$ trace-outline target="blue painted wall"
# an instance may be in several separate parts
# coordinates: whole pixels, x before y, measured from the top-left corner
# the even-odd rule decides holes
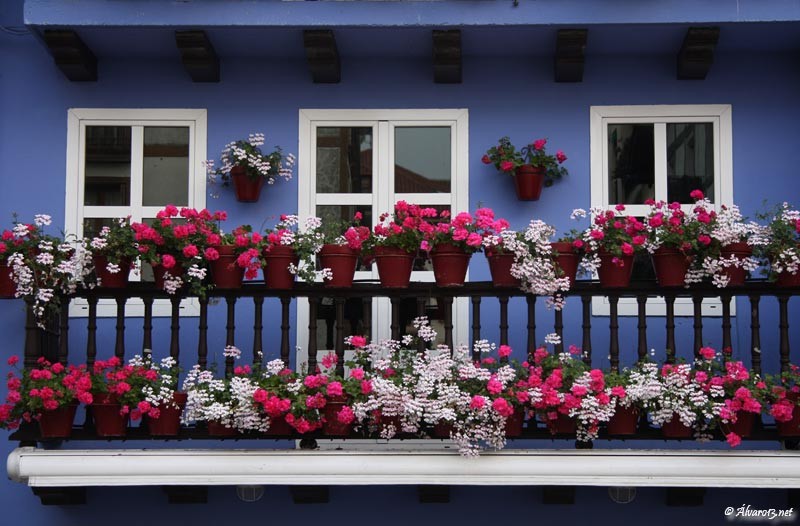
[[[719,53],[706,81],[675,81],[674,54],[633,55],[589,55],[581,84],[553,84],[551,56],[465,57],[462,85],[434,85],[428,57],[394,58],[344,57],[340,85],[313,85],[302,57],[258,61],[223,56],[220,84],[192,84],[176,58],[100,58],[98,83],[69,83],[33,36],[16,37],[0,32],[0,157],[3,161],[0,210],[9,222],[12,210],[26,217],[39,212],[52,213],[57,223],[63,223],[67,110],[72,107],[125,108],[208,108],[208,153],[213,157],[227,141],[255,131],[265,131],[269,142],[297,152],[299,108],[469,108],[471,206],[491,206],[520,228],[535,216],[565,229],[572,227],[567,215],[573,207],[589,207],[589,106],[618,104],[731,104],[733,108],[734,197],[747,215],[760,209],[763,201],[800,200],[798,132],[800,76],[796,56],[789,51]],[[413,520],[477,523],[496,517],[496,512],[471,505],[475,499],[505,506],[507,516],[526,517],[532,512],[541,520],[583,515],[589,510],[608,524],[624,521],[632,511],[659,525],[692,515],[710,524],[722,521],[722,507],[743,502],[781,507],[783,493],[711,490],[703,511],[664,509],[658,490],[642,490],[636,502],[626,508],[611,504],[603,489],[579,489],[577,508],[541,508],[532,489],[457,489],[449,506],[419,506],[410,488],[333,489],[333,504],[325,507],[291,508],[285,488],[270,489],[264,502],[247,506],[236,503],[232,488],[211,490],[211,507],[163,507],[157,490],[90,491],[90,507],[71,510],[41,508],[26,487],[4,482],[0,502],[17,514],[18,524],[107,524],[107,514],[134,502],[138,512],[113,519],[120,524],[133,524],[158,512],[157,522],[201,522],[216,511],[235,511],[244,521],[267,515],[271,521],[344,517],[367,516],[386,509],[389,502],[405,514],[386,514],[386,523]],[[516,201],[511,182],[480,163],[480,155],[499,137],[506,134],[520,142],[543,136],[567,153],[570,176],[545,192],[542,200],[533,204]],[[229,192],[207,206],[230,211],[230,224],[271,222],[280,213],[294,211],[297,200],[296,180],[268,188],[259,204],[238,204]],[[23,311],[18,301],[0,302],[0,333],[5,343],[0,358],[23,351]],[[762,303],[762,343],[765,369],[777,369],[777,304],[765,299]],[[739,300],[734,342],[736,356],[746,358],[749,333],[748,305]],[[578,307],[575,301],[565,310],[566,342],[579,342]],[[594,345],[598,365],[604,365],[606,318],[595,317]],[[624,362],[633,361],[635,319],[622,320]],[[524,340],[522,309],[511,308],[512,345],[522,352]],[[238,316],[237,340],[246,349],[250,343],[251,312],[243,307]],[[679,320],[679,354],[689,357],[691,344],[691,319]],[[156,355],[168,351],[167,320],[158,320],[155,337]],[[209,343],[216,353],[224,343],[224,326],[213,317]],[[111,323],[100,328],[100,355],[109,356],[113,346]],[[184,330],[181,353],[186,364],[194,359],[194,332]],[[663,320],[655,320],[649,334],[650,345],[663,352]],[[482,311],[488,337],[497,339],[497,314],[488,306]],[[84,321],[76,320],[70,333],[72,350],[82,350]],[[472,280],[488,279],[488,269],[481,255],[471,264]],[[140,349],[137,318],[128,322],[128,350]],[[269,306],[265,323],[269,335],[278,334],[277,308]],[[719,319],[709,321],[708,343],[720,346]],[[20,13],[11,9],[0,21],[4,25],[19,25]],[[542,336],[553,316],[541,309],[537,322]],[[277,336],[266,339],[268,357],[277,357]],[[791,339],[800,345],[800,323],[791,328]],[[790,319],[800,319],[797,300],[792,301]],[[191,328],[196,320],[186,319],[183,326]],[[14,444],[2,442],[3,454]]]

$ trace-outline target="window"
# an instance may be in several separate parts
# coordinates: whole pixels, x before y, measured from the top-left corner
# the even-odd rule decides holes
[[[467,110],[300,110],[298,180],[298,212],[301,217],[315,215],[327,219],[350,219],[357,210],[363,214],[363,224],[372,226],[382,212],[390,211],[397,200],[456,211],[469,209],[468,180]],[[333,348],[335,310],[332,300],[323,300],[318,311],[319,353]],[[387,298],[379,298],[372,303],[372,339],[389,338],[391,309]],[[308,344],[308,305],[299,301],[297,326],[298,364],[306,360]],[[467,342],[468,303],[459,299],[453,305],[454,343]],[[360,334],[364,307],[357,300],[345,307],[345,334]],[[442,311],[434,297],[426,304],[426,313],[442,339],[444,333]],[[413,298],[408,305],[401,305],[401,334],[416,315],[416,304]],[[359,263],[356,279],[378,279],[376,266]],[[411,280],[433,281],[433,272],[426,266],[416,266]]]
[[[601,207],[623,204],[631,215],[645,216],[648,208],[644,203],[646,199],[677,201],[689,205],[692,201],[688,194],[695,188],[701,189],[715,205],[733,202],[731,105],[667,105],[661,106],[594,106],[590,108],[591,148],[591,205]],[[707,316],[721,315],[721,303],[713,299],[703,303],[703,314]],[[648,315],[665,315],[665,306],[663,300],[647,301]],[[635,300],[620,300],[619,313],[623,315],[637,315]],[[676,315],[691,315],[693,311],[691,301],[678,299],[675,304]],[[609,311],[607,299],[595,298],[592,311],[597,315],[607,315]],[[649,266],[643,265],[644,272],[649,271]]]
[[[145,221],[155,218],[157,212],[167,204],[201,208],[205,206],[205,171],[202,163],[206,155],[206,110],[136,109],[71,109],[68,113],[66,210],[66,230],[80,237],[92,235],[115,218],[131,215],[132,221]],[[131,299],[128,303],[126,313],[131,316],[144,315],[141,301]],[[98,316],[110,316],[116,313],[113,302],[101,301],[98,307]],[[87,303],[75,301],[69,312],[75,316],[87,315]],[[168,301],[160,300],[154,304],[154,315],[169,315]],[[183,314],[195,314],[196,302],[185,300],[182,304]],[[152,272],[148,265],[140,270],[144,279],[151,279]],[[132,274],[131,279],[140,279]]]

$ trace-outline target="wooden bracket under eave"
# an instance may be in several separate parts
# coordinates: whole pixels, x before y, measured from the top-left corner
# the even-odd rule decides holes
[[[340,83],[341,79],[341,64],[334,34],[332,30],[303,30],[304,44],[308,66],[314,83]]]
[[[44,30],[43,39],[56,65],[70,81],[79,82],[96,82],[98,78],[96,57],[75,31],[71,30]]]
[[[582,82],[583,78],[585,59],[585,52],[588,34],[588,29],[559,29],[557,35],[556,50],[554,60],[554,80],[559,83]]]
[[[434,82],[439,83],[460,84],[462,81],[462,61],[461,30],[433,30],[433,58]]]
[[[677,57],[677,80],[704,80],[708,73],[713,62],[715,48],[718,42],[720,31],[719,27],[694,27],[688,29],[682,45]]]
[[[176,44],[181,54],[181,59],[186,70],[193,82],[216,83],[220,81],[220,65],[218,57],[205,31],[198,30],[175,31]]]

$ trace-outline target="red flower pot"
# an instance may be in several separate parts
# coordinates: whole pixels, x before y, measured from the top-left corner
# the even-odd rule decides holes
[[[438,244],[431,252],[431,257],[434,275],[437,286],[444,287],[454,287],[463,286],[466,278],[466,275],[471,255],[460,248],[450,244]]]
[[[683,424],[678,416],[679,415],[673,415],[672,419],[661,426],[662,434],[665,438],[691,438],[693,435],[693,429]]]
[[[162,265],[153,266],[153,270],[156,288],[163,289],[164,287],[164,277],[167,272],[172,276],[181,277],[183,280],[184,271],[183,267],[180,263],[176,263],[171,269],[167,269]]]
[[[528,201],[534,201],[539,200],[543,186],[545,177],[545,167],[536,167],[529,165],[523,165],[515,169],[514,181],[517,194],[519,200]]]
[[[62,406],[54,410],[46,411],[42,411],[39,421],[40,434],[42,438],[68,438],[71,434],[74,419],[78,404],[76,401]]]
[[[219,259],[209,262],[212,282],[216,288],[225,289],[234,289],[241,288],[245,269],[241,268],[237,263],[237,258],[234,245],[223,245],[214,247],[219,254]]]
[[[127,258],[120,259],[119,265],[120,269],[119,272],[112,273],[107,270],[108,260],[107,256],[95,255],[93,261],[95,269],[95,273],[100,282],[100,286],[104,288],[123,288],[127,287],[129,274],[131,265],[131,260]]]
[[[553,252],[556,256],[556,263],[558,267],[569,280],[570,288],[575,284],[580,257],[576,253],[571,243],[567,242],[555,242],[551,244]]]
[[[220,437],[229,437],[236,436],[238,432],[235,428],[231,427],[227,427],[221,423],[216,421],[209,421],[207,424],[207,428],[209,436]]]
[[[187,401],[188,394],[176,391],[173,395],[173,403],[176,405],[170,405],[163,407],[159,407],[159,418],[153,418],[148,415],[147,422],[150,435],[155,436],[177,436],[180,429],[180,418]]]
[[[338,402],[332,401],[328,401],[323,410],[324,417],[323,432],[324,436],[348,436],[352,431],[353,427],[353,423],[344,424],[338,420],[338,413],[347,405],[345,401]]]
[[[607,430],[609,435],[634,435],[637,430],[639,415],[638,409],[634,407],[623,407],[617,404],[615,413],[607,423]]]
[[[237,201],[242,202],[257,202],[260,196],[260,193],[265,181],[264,177],[258,177],[254,179],[247,176],[246,168],[239,166],[233,166],[230,172],[234,187]]]
[[[517,408],[513,414],[506,419],[506,426],[505,431],[506,437],[512,438],[521,436],[522,434],[525,417],[525,412],[523,408]]]
[[[556,419],[552,420],[546,420],[546,425],[551,434],[572,435],[576,434],[576,422],[575,418],[570,417],[567,415],[559,413]]]
[[[730,433],[734,433],[738,435],[742,438],[750,437],[755,421],[756,414],[741,410],[736,412],[736,422],[734,423],[721,424],[722,431],[727,434]]]
[[[270,417],[270,422],[269,427],[264,434],[267,436],[288,436],[292,435],[294,431],[285,419],[285,414],[277,417]]]
[[[320,264],[321,268],[329,268],[333,275],[332,279],[324,282],[325,286],[333,288],[347,288],[352,286],[358,258],[358,251],[355,250],[345,245],[325,244],[319,253]]]
[[[779,287],[800,287],[800,270],[794,274],[787,272],[778,273],[775,285]]]
[[[665,247],[659,247],[651,256],[657,280],[660,286],[665,287],[683,287],[685,284],[685,276],[691,264],[692,256],[688,256],[676,249]]]
[[[400,434],[402,431],[402,420],[399,415],[391,416],[384,416],[379,409],[373,412],[373,420],[378,429],[379,434],[383,436],[385,432],[387,432],[390,427],[394,427],[394,435]]]
[[[498,287],[513,287],[518,288],[520,285],[520,280],[511,276],[511,268],[514,262],[515,255],[508,253],[502,254],[486,251],[486,257],[489,265],[493,286]]]
[[[409,284],[414,260],[414,254],[409,253],[400,248],[390,247],[376,247],[374,256],[378,270],[381,286],[388,288],[407,288]]]
[[[624,255],[617,257],[612,254],[602,250],[599,254],[601,264],[598,270],[598,275],[601,286],[607,288],[623,288],[629,285],[633,268],[633,255],[628,256]]]
[[[293,248],[289,246],[279,245],[275,245],[263,253],[266,260],[266,266],[263,271],[266,286],[271,289],[286,290],[293,288],[295,277],[289,270],[290,265],[298,265],[299,259]]]
[[[94,419],[96,434],[101,437],[120,437],[126,435],[129,414],[121,414],[121,405],[118,403],[105,403],[96,401],[91,404],[92,415]]]
[[[4,262],[0,264],[0,298],[14,298],[15,296],[16,286],[12,277],[12,269]]]
[[[737,242],[729,245],[721,249],[721,256],[727,259],[734,255],[740,262],[751,256],[753,252],[753,248],[744,242]],[[744,284],[747,277],[747,271],[740,266],[736,267],[726,267],[723,272],[729,278],[728,286],[740,286]]]
[[[449,439],[454,427],[452,423],[447,421],[440,421],[433,427],[433,437],[443,439]]]
[[[798,399],[800,398],[800,394],[788,391],[785,396],[795,404],[792,413],[792,419],[786,422],[776,422],[776,426],[780,437],[800,437],[800,409],[798,409]]]

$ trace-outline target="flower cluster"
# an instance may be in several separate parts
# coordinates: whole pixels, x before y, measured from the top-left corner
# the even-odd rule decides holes
[[[484,164],[493,164],[498,171],[513,175],[516,168],[526,165],[545,169],[545,186],[551,186],[555,180],[560,179],[569,172],[561,165],[567,158],[563,151],[558,150],[555,155],[547,155],[545,148],[548,140],[543,138],[535,140],[518,150],[511,142],[508,136],[499,139],[497,145],[490,148],[481,159]]]
[[[557,255],[553,250],[551,239],[555,232],[554,228],[540,220],[532,220],[525,231],[512,235],[511,231],[506,231],[501,234],[502,244],[505,250],[514,254],[515,258],[511,270],[511,275],[520,280],[522,289],[527,292],[539,296],[550,296],[550,303],[554,304],[557,309],[561,309],[564,301],[562,296],[558,295],[558,291],[567,291],[570,287],[570,280],[557,265],[556,260]]]
[[[637,252],[643,251],[647,240],[646,225],[635,217],[623,215],[626,207],[620,203],[612,210],[606,210],[598,208],[592,208],[591,213],[594,218],[590,227],[584,231],[582,248],[588,253],[584,265],[589,270],[596,270],[600,264],[599,255],[604,253],[612,256],[612,264],[624,266],[624,257],[632,256]]]
[[[235,260],[232,264],[239,268],[244,269],[244,276],[248,279],[253,279],[257,277],[258,271],[262,267],[261,257],[261,247],[263,240],[261,234],[252,231],[252,227],[248,225],[243,225],[236,228],[230,233],[225,233],[221,231],[209,233],[206,237],[206,247],[203,251],[203,257],[209,262],[220,260],[221,252],[230,250],[231,255],[235,256]],[[225,212],[218,212],[214,214],[220,221],[225,220],[227,216]]]
[[[407,203],[401,200],[396,203],[393,214],[387,213],[380,214],[379,223],[374,226],[372,236],[366,244],[365,248],[370,251],[380,247],[388,247],[401,249],[409,253],[415,253],[421,248],[425,235],[432,235],[436,227],[432,221],[442,217],[446,219],[450,214],[445,211],[442,216],[435,208],[425,207]]]
[[[325,235],[322,230],[322,220],[317,217],[309,217],[301,224],[300,219],[295,215],[282,215],[278,224],[272,229],[267,231],[264,236],[264,249],[267,254],[279,246],[290,247],[298,259],[298,263],[293,263],[288,267],[291,274],[296,275],[306,282],[313,282],[316,277],[316,255],[320,252],[325,240]],[[322,269],[323,277],[330,274],[330,269]]]
[[[769,221],[768,225],[760,232],[758,253],[764,259],[769,261],[771,265],[768,277],[772,280],[777,279],[780,274],[796,275],[800,270],[800,211],[791,207],[788,203],[785,202],[775,210],[770,213],[759,215],[761,219]]]
[[[431,223],[425,222],[420,222],[420,228],[423,234],[423,239],[419,248],[426,251],[436,250],[436,246],[445,245],[454,246],[465,252],[470,254],[480,250],[483,244],[483,237],[479,231],[478,222],[484,224],[492,220],[495,213],[488,209],[481,209],[476,212],[476,217],[467,212],[460,212],[451,218],[449,211],[444,210],[438,214],[438,220],[431,218]]]

